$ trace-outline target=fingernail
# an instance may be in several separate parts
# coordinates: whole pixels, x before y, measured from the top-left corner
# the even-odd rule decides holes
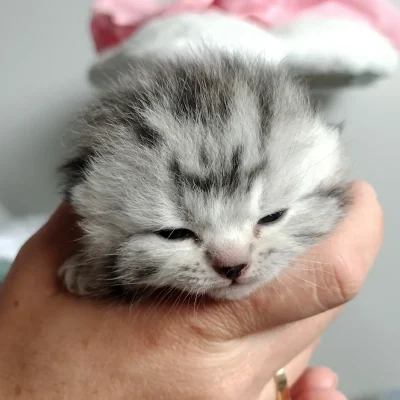
[[[366,182],[365,183],[364,188],[365,192],[366,192],[371,195],[374,195],[377,199],[377,193],[374,187],[370,184]]]
[[[338,375],[333,373],[332,376],[332,378],[330,382],[326,382],[327,386],[326,389],[336,389],[338,387],[339,379]]]
[[[353,181],[352,186],[352,190],[358,191],[360,194],[360,192],[364,195],[372,195],[376,198],[378,197],[377,193],[374,187],[369,183],[361,180],[362,181]]]
[[[318,385],[314,385],[320,390],[323,390],[336,389],[338,385],[339,380],[338,375],[337,375],[331,371],[330,371],[329,375],[324,377],[323,379],[321,376],[320,382],[319,380]]]
[[[373,194],[375,197],[376,199],[378,196],[378,195],[375,189],[372,185],[369,185],[369,187],[371,194]]]
[[[331,387],[336,388],[337,388],[339,384],[339,378],[337,374],[334,374],[333,381],[333,386]]]

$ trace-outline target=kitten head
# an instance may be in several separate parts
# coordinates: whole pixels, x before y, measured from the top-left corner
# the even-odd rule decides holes
[[[89,268],[91,278],[108,285],[112,282],[127,289],[170,287],[196,294],[207,294],[219,298],[240,298],[273,279],[298,255],[330,233],[344,212],[346,196],[346,175],[338,131],[324,123],[312,106],[306,90],[283,73],[272,69],[260,61],[250,61],[231,56],[213,55],[199,60],[177,59],[139,64],[82,116],[71,159],[62,168],[66,196],[80,216],[83,233],[83,270]]]

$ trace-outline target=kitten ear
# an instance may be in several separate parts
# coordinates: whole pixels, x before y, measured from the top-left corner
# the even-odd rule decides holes
[[[339,123],[331,123],[327,124],[334,130],[337,131],[339,135],[342,135],[343,132],[345,127],[345,121],[343,121]]]
[[[83,148],[76,156],[71,157],[58,168],[58,173],[61,178],[61,192],[67,202],[71,202],[71,195],[72,191],[78,184],[82,182],[85,178],[86,171],[92,160],[94,156],[94,152],[88,148]]]
[[[340,135],[344,132],[345,126],[345,121],[344,121],[340,122],[340,123],[336,125],[336,129],[338,130]]]
[[[96,87],[100,89],[106,89],[112,86],[118,79],[122,75],[133,70],[138,61],[133,57],[125,53],[122,49],[114,52],[110,52],[91,67],[88,74],[90,82]]]

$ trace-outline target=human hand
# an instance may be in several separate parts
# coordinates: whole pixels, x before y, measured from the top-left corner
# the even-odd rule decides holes
[[[323,367],[316,367],[306,370],[298,380],[294,384],[291,389],[291,396],[292,400],[346,400],[345,396],[343,394],[336,390],[338,383],[338,377],[330,370]]]
[[[74,216],[67,205],[61,206],[46,225],[23,246],[0,292],[0,397],[25,399],[127,399],[275,399],[275,388],[271,379],[276,371],[285,364],[290,383],[294,383],[306,367],[315,342],[338,312],[338,307],[357,294],[381,244],[383,219],[381,210],[373,191],[367,184],[358,182],[353,185],[354,203],[348,216],[329,239],[302,258],[275,283],[238,302],[210,302],[194,305],[183,304],[173,307],[169,301],[141,303],[132,307],[74,297],[63,290],[56,276],[57,269],[76,249],[77,230],[74,226]],[[305,391],[303,400],[310,399]]]

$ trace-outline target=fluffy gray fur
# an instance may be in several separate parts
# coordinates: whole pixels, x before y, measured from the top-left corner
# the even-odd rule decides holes
[[[312,105],[307,90],[280,70],[273,69],[260,60],[249,60],[242,57],[211,53],[198,58],[174,57],[169,60],[137,63],[117,84],[84,112],[78,124],[70,157],[62,168],[65,195],[79,216],[83,232],[82,251],[66,262],[60,272],[69,291],[84,295],[104,296],[122,288],[124,292],[133,294],[139,290],[169,287],[194,294],[205,294],[222,299],[236,299],[247,295],[260,286],[271,281],[298,256],[330,233],[345,212],[347,200],[347,170],[338,130],[325,123]],[[241,276],[231,279],[220,272],[234,265],[248,265]],[[159,231],[185,229],[193,233],[174,240],[162,236]],[[263,223],[262,218],[287,209],[276,222]]]

